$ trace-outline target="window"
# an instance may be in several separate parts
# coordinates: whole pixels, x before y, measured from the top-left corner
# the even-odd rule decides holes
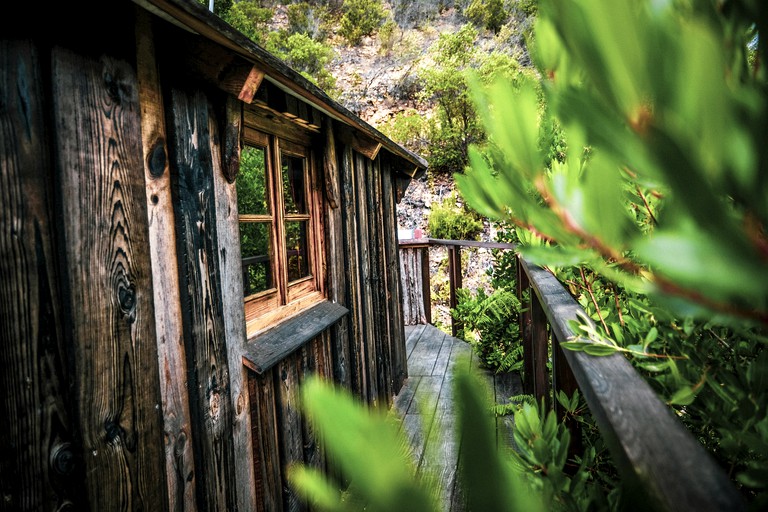
[[[312,155],[308,147],[288,140],[246,128],[236,188],[238,205],[246,321],[249,336],[297,312],[322,299],[319,271],[322,267],[320,197],[317,189]]]

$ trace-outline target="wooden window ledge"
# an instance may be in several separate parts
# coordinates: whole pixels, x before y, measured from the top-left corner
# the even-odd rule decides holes
[[[273,366],[335,323],[349,311],[340,304],[324,301],[316,305],[248,340],[243,358],[244,365],[256,372],[261,374],[273,367]]]

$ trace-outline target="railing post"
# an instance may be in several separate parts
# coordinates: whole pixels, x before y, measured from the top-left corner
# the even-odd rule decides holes
[[[449,270],[449,307],[452,309],[457,306],[456,290],[462,287],[461,251],[459,246],[448,246]],[[460,322],[452,320],[451,322],[452,336],[456,336],[459,331],[464,327]]]
[[[517,288],[517,295],[520,300],[523,307],[524,308],[519,317],[521,341],[523,345],[523,356],[524,360],[523,371],[523,389],[526,394],[534,394],[534,362],[531,326],[531,311],[530,296],[532,292],[530,288],[529,278],[523,266],[519,256],[516,258]],[[526,292],[529,293],[528,302],[523,300]]]
[[[547,372],[548,350],[549,343],[548,322],[545,312],[536,293],[532,289],[530,293],[531,325],[531,343],[533,355],[533,393],[538,403],[541,403],[543,397],[546,408],[550,406],[549,391],[549,380]]]
[[[553,335],[552,344],[552,371],[553,403],[557,419],[562,422],[566,414],[566,409],[558,402],[557,397],[558,392],[562,391],[570,398],[578,388],[577,382],[558,340]],[[565,420],[565,426],[569,431],[571,436],[571,440],[569,448],[569,456],[572,457],[583,452],[581,430],[578,424],[572,416]],[[575,470],[578,468],[571,468]]]
[[[430,272],[430,250],[428,245],[421,249],[421,263],[422,285],[422,293],[425,317],[427,325],[432,323],[431,310],[431,295]]]

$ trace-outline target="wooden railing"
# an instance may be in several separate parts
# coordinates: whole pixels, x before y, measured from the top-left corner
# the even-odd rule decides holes
[[[549,271],[518,258],[517,271],[518,295],[529,299],[521,319],[522,342],[524,347],[524,390],[555,408],[561,418],[563,413],[554,397],[561,390],[570,395],[578,388],[583,396],[622,477],[625,507],[632,510],[707,511],[746,510],[745,502],[723,470],[675,416],[671,408],[659,399],[648,383],[623,355],[597,356],[562,349],[559,343],[579,337],[569,326],[572,319],[583,323],[587,316],[571,295]],[[428,266],[429,246],[448,245],[451,297],[455,302],[455,289],[461,286],[460,247],[485,247],[491,249],[515,249],[511,244],[419,239],[400,241],[403,293],[412,311],[419,311],[418,302],[429,302],[429,271]],[[422,304],[421,312],[430,307]],[[454,335],[459,327],[454,323]],[[551,362],[551,374],[547,367]]]

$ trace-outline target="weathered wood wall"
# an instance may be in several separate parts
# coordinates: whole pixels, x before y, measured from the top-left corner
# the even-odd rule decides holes
[[[0,41],[0,306],[2,385],[0,440],[0,510],[304,510],[289,488],[284,469],[297,461],[324,468],[325,460],[309,425],[300,414],[296,395],[308,376],[316,374],[345,386],[373,407],[388,407],[407,376],[395,208],[404,163],[361,134],[265,81],[256,97],[245,95],[271,112],[275,134],[296,125],[310,133],[322,178],[325,274],[321,289],[347,313],[260,374],[244,365],[243,357],[259,339],[246,339],[235,181],[242,113],[238,93],[253,87],[258,73],[240,56],[158,18],[128,1],[119,5],[121,23],[98,30],[99,37],[85,42],[62,32],[39,42],[32,37]],[[209,66],[191,51],[230,59]]]

